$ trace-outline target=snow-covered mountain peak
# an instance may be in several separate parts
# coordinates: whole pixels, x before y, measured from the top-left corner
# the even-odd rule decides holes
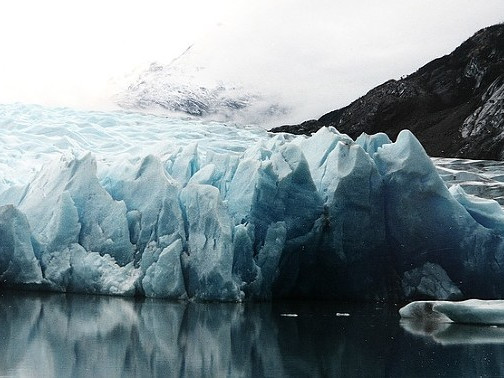
[[[281,103],[277,95],[270,93],[263,93],[258,89],[242,83],[238,80],[220,77],[221,73],[213,67],[211,61],[208,67],[200,63],[202,52],[190,46],[184,53],[167,64],[153,62],[133,80],[126,90],[117,95],[117,103],[123,108],[165,114],[181,113],[193,117],[203,118],[220,121],[253,124],[267,124],[286,115],[289,111],[289,107]]]

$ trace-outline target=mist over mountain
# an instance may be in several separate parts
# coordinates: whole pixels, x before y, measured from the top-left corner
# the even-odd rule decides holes
[[[274,93],[262,92],[258,89],[250,86],[246,87],[238,80],[230,78],[224,80],[214,73],[211,66],[202,66],[200,56],[202,50],[191,46],[181,55],[168,64],[152,63],[148,68],[140,73],[133,81],[126,90],[116,96],[116,103],[124,109],[132,109],[164,114],[181,113],[191,117],[208,118],[218,121],[231,121],[241,123],[256,123],[267,122],[271,119],[278,120],[290,111],[287,105],[282,104]]]
[[[397,80],[390,80],[372,89],[366,94],[345,107],[334,110],[315,120],[306,121],[300,124],[281,126],[271,130],[277,132],[288,132],[296,134],[310,134],[324,126],[333,126],[355,139],[362,133],[373,134],[379,132],[384,132],[394,139],[402,129],[411,129],[431,156],[458,157],[477,159],[504,160],[504,24],[498,24],[481,30],[458,47],[452,53],[434,60],[425,65],[410,75]]]
[[[322,1],[303,3],[280,0],[273,2],[238,3],[234,12],[199,37],[186,44],[191,47],[184,52],[180,50],[176,59],[154,56],[125,80],[120,80],[122,87],[116,101],[124,108],[170,115],[174,111],[180,115],[212,120],[260,125],[265,128],[294,123],[344,106],[376,86],[391,78],[399,79],[436,57],[446,54],[481,28],[500,21],[502,5],[495,3],[482,7],[468,1],[427,2],[423,1],[408,2],[390,1],[378,3],[369,1],[347,3]],[[159,51],[169,47],[163,40],[159,45]],[[185,38],[182,29],[179,38]],[[159,38],[159,34],[146,39]],[[171,33],[165,38],[175,38]]]

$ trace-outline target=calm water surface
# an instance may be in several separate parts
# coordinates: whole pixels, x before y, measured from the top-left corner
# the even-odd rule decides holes
[[[138,300],[122,298],[60,294],[0,292],[0,377],[290,377],[430,377],[435,376],[504,377],[504,328],[455,325],[401,323],[395,306],[308,302],[254,303],[237,304],[197,303],[176,303],[157,300]]]

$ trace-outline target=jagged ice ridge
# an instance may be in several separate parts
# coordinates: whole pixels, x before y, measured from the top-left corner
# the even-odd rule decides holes
[[[240,150],[230,142],[230,149],[202,147],[195,141],[176,148],[176,140],[160,153],[140,155],[130,160],[123,158],[104,162],[91,153],[56,154],[26,183],[8,186],[0,195],[0,281],[3,286],[48,290],[185,299],[231,301],[293,297],[383,300],[430,298],[503,297],[504,212],[497,202],[470,196],[458,185],[446,186],[420,144],[409,131],[402,131],[394,144],[385,134],[363,135],[355,141],[331,128],[323,128],[310,138],[257,133],[255,142]],[[234,127],[228,127],[222,134],[238,132]],[[192,129],[205,128],[205,124],[191,124]]]

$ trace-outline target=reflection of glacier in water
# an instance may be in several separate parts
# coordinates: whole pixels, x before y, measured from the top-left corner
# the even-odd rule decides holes
[[[28,294],[3,292],[0,297],[0,376],[88,377],[92,376],[123,377],[135,376],[164,377],[263,377],[300,376],[323,377],[382,376],[432,376],[449,372],[449,376],[502,376],[503,345],[471,344],[470,334],[465,344],[449,344],[442,346],[404,331],[400,328],[396,308],[328,302],[230,303],[194,303],[68,294]],[[281,314],[297,314],[287,318]]]
[[[470,196],[477,186],[471,181],[482,176],[489,191],[475,191],[499,199],[500,176],[467,170],[463,173],[452,170],[459,162],[438,161],[437,169],[413,135],[404,130],[393,144],[384,134],[363,135],[355,141],[331,128],[323,128],[310,138],[268,134],[260,129],[126,113],[83,112],[70,109],[52,109],[17,104],[0,106],[0,140],[5,147],[0,154],[0,281],[4,285],[35,289],[172,298],[231,301],[291,297],[385,300],[421,298],[504,297],[504,212],[497,202]]]
[[[264,376],[342,376],[349,369],[361,369],[355,362],[355,349],[364,344],[364,338],[357,328],[347,331],[348,324],[362,321],[362,316],[352,311],[355,319],[336,317],[336,311],[351,311],[351,306],[343,304],[263,304],[178,303],[155,300],[138,301],[122,298],[56,294],[48,295],[33,295],[7,292],[0,295],[0,337],[3,341],[0,345],[0,375],[53,376],[118,376],[184,376],[188,377],[209,376],[217,377]],[[379,364],[372,345],[358,354]],[[285,312],[296,312],[297,318],[285,318],[280,315]],[[344,367],[351,360],[351,366]]]
[[[466,324],[442,323],[431,321],[421,321],[417,319],[402,319],[400,323],[402,328],[413,335],[428,338],[442,345],[463,345],[472,344],[476,345],[491,344],[504,345],[504,328],[497,326]]]

